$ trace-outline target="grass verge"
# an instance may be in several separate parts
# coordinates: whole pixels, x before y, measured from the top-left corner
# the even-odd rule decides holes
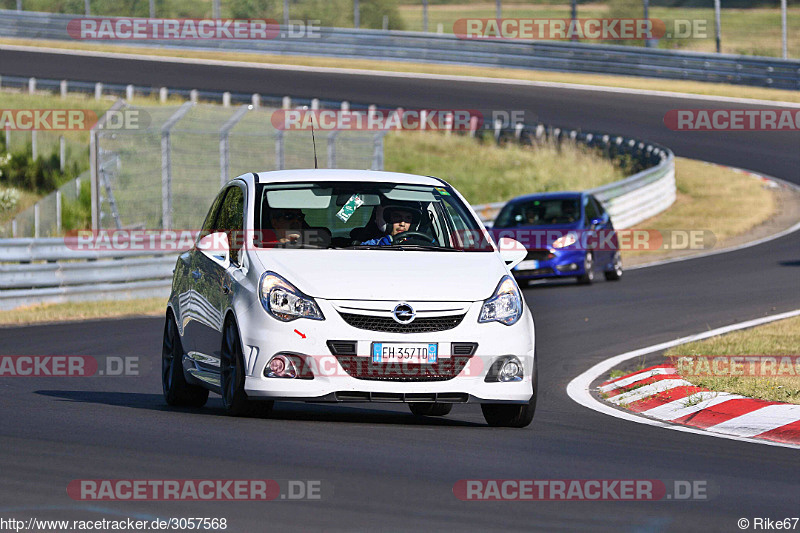
[[[19,308],[12,311],[0,311],[0,325],[8,326],[65,321],[72,321],[137,316],[161,316],[166,310],[166,300],[162,298],[148,298],[142,299],[46,304],[37,305]]]
[[[800,351],[800,317],[795,317],[760,326],[675,347],[666,352],[664,356],[704,356],[797,355]],[[713,391],[722,391],[765,400],[800,404],[800,378],[794,366],[778,375],[762,377],[734,376],[699,377],[688,373],[683,374],[685,379],[698,386],[707,388]]]
[[[547,143],[530,147],[508,144],[498,147],[493,141],[479,142],[467,136],[455,135],[448,136],[435,132],[404,132],[385,136],[385,168],[389,171],[436,176],[446,180],[459,190],[472,205],[507,200],[525,192],[542,191],[575,190],[590,188],[622,179],[625,175],[621,168],[592,150],[581,145],[564,144],[560,147]]]
[[[636,225],[636,229],[653,229],[665,232],[676,230],[709,230],[715,237],[714,247],[718,248],[732,238],[743,234],[767,220],[775,214],[777,207],[775,194],[764,186],[763,182],[743,173],[728,168],[683,158],[676,158],[676,174],[677,200],[667,211]],[[652,260],[661,259],[668,255],[685,255],[676,251],[671,254],[663,251],[623,250],[623,259],[643,259]]]
[[[0,44],[20,45],[71,50],[84,50],[114,53],[126,53],[141,56],[152,56],[178,58],[189,58],[252,63],[316,67],[320,69],[336,68],[360,69],[381,72],[411,72],[431,74],[506,79],[540,82],[551,82],[658,91],[767,100],[771,101],[800,103],[800,92],[787,90],[676,80],[668,80],[596,74],[576,74],[533,70],[418,63],[401,61],[380,61],[376,60],[251,53],[241,52],[192,51],[136,46],[123,46],[104,44],[1,38]]]

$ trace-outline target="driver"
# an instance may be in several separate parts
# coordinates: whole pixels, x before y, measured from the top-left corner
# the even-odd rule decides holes
[[[413,224],[418,224],[420,218],[420,214],[418,210],[404,206],[387,206],[383,212],[383,217],[387,224],[386,229],[389,233],[382,237],[369,240],[361,243],[363,245],[370,245],[387,246],[393,244],[393,238],[399,234],[410,230]]]

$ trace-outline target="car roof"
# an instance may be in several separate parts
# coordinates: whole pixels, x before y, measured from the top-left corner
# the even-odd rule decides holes
[[[536,200],[547,200],[572,199],[581,197],[584,193],[572,191],[559,191],[561,192],[539,193],[529,194],[513,198],[507,203],[512,204],[519,202],[524,202]]]
[[[355,181],[368,182],[397,183],[438,186],[444,186],[443,182],[436,178],[411,174],[368,170],[338,169],[298,169],[296,170],[288,170],[261,172],[257,174],[259,183],[309,182],[328,181]]]

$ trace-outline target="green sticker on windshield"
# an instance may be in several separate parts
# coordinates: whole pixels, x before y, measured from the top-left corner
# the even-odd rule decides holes
[[[450,195],[450,194],[445,188],[437,187],[435,188],[440,194],[445,195]]]
[[[341,210],[335,215],[344,222],[347,222],[350,218],[360,206],[364,204],[364,200],[360,194],[353,194],[344,205]]]

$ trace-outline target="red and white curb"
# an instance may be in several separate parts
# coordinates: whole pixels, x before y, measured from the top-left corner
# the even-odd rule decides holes
[[[800,309],[792,311],[739,323],[692,335],[625,353],[602,361],[575,378],[567,386],[566,391],[572,400],[594,411],[633,422],[683,432],[773,446],[800,449],[800,406],[746,398],[733,394],[712,392],[692,385],[679,376],[671,365],[662,365],[603,383],[598,390],[591,386],[613,369],[630,360],[687,343],[800,315]],[[608,401],[602,400],[595,395],[595,391],[608,396]],[[634,407],[625,411],[616,406]]]
[[[678,424],[704,429],[709,432],[800,445],[800,405],[796,405],[760,400],[723,392],[715,392],[696,386],[685,380],[670,365],[659,365],[602,383],[598,390],[606,401],[642,415]]]

